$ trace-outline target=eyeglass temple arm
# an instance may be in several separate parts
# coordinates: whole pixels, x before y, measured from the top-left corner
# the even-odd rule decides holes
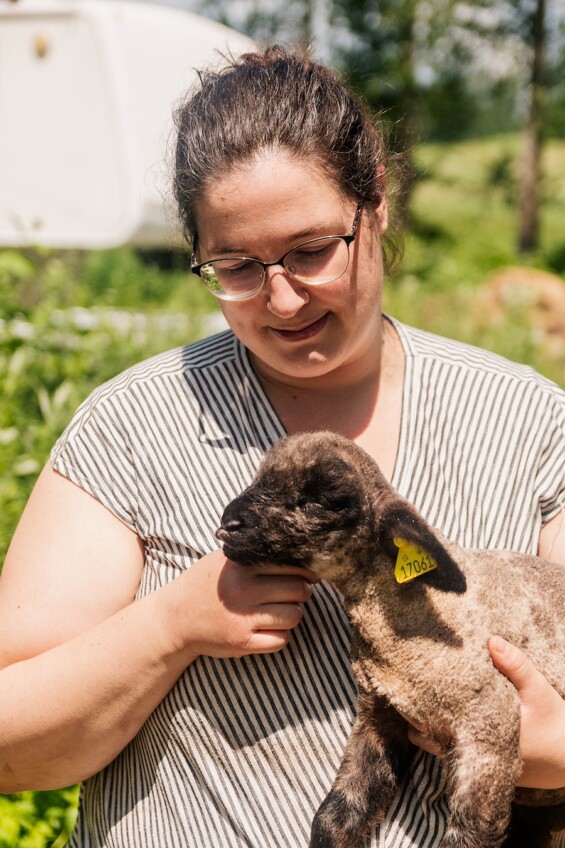
[[[352,235],[355,235],[358,227],[363,208],[364,204],[363,200],[358,202],[353,222],[351,232]]]
[[[191,254],[190,265],[192,271],[198,263],[197,253],[198,247],[198,235],[196,231],[195,231],[193,236]],[[195,273],[199,273],[198,271]]]

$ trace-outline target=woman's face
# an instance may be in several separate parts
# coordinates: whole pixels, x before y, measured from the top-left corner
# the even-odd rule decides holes
[[[383,272],[380,236],[386,228],[386,206],[383,202],[378,211],[365,207],[355,240],[351,246],[349,266],[341,278],[321,286],[308,286],[291,279],[280,265],[269,268],[263,289],[252,299],[237,302],[219,301],[228,324],[250,352],[259,374],[265,378],[293,385],[338,385],[367,376],[378,364],[380,353],[380,309]],[[200,261],[240,255],[268,262],[275,261],[294,246],[320,236],[350,234],[357,202],[346,198],[312,162],[289,158],[283,151],[269,153],[250,164],[233,170],[207,188],[196,210]]]

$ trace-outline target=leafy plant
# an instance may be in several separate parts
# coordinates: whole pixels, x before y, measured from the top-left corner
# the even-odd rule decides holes
[[[12,795],[0,796],[0,848],[62,848],[67,842],[75,822],[78,797],[78,788],[74,787],[57,791],[39,792],[24,792]]]
[[[38,471],[46,461],[51,447],[68,422],[75,409],[94,387],[135,363],[165,349],[190,342],[204,333],[208,314],[216,308],[215,301],[196,284],[191,285],[187,274],[176,271],[165,273],[142,264],[130,250],[93,255],[55,254],[30,256],[13,251],[0,252],[0,288],[9,293],[0,326],[0,476],[0,563]],[[72,305],[74,293],[78,293],[78,300],[88,304],[88,287],[82,275],[88,279],[98,262],[103,265],[106,274],[96,278],[90,298],[90,307]],[[157,309],[147,293],[153,291],[153,301],[161,293],[161,308]]]

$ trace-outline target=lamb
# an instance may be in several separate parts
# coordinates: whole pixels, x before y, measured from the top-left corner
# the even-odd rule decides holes
[[[333,584],[342,596],[353,630],[352,664],[358,688],[358,714],[333,786],[312,824],[311,848],[359,848],[369,828],[383,819],[414,751],[407,739],[407,719],[425,726],[442,747],[450,814],[441,848],[547,848],[554,833],[565,837],[565,790],[514,789],[521,769],[519,749],[519,700],[513,685],[492,665],[486,644],[495,632],[522,647],[561,695],[565,697],[565,568],[525,554],[465,549],[447,540],[389,485],[372,459],[359,446],[336,434],[319,432],[286,437],[268,452],[252,485],[226,507],[218,534],[228,558],[245,565],[265,563],[302,565]]]

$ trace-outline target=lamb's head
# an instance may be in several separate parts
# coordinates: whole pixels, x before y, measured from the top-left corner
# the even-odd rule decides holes
[[[244,564],[298,565],[315,570],[322,576],[330,578],[324,566],[332,568],[350,556],[358,546],[368,547],[374,526],[374,514],[361,466],[351,459],[351,451],[359,450],[348,441],[332,434],[311,433],[288,437],[277,444],[268,452],[252,485],[228,505],[223,514],[221,526],[217,533],[229,558]]]
[[[381,562],[387,575],[392,573],[399,552],[395,541],[400,538],[423,548],[442,567],[425,574],[419,581],[445,591],[460,592],[466,590],[464,577],[434,532],[412,506],[401,498],[386,480],[371,457],[354,443],[336,434],[325,432],[299,434],[286,437],[268,451],[253,483],[226,507],[217,536],[223,543],[224,551],[229,558],[244,565],[272,564],[302,566],[350,591],[362,580],[361,570],[374,570]]]

